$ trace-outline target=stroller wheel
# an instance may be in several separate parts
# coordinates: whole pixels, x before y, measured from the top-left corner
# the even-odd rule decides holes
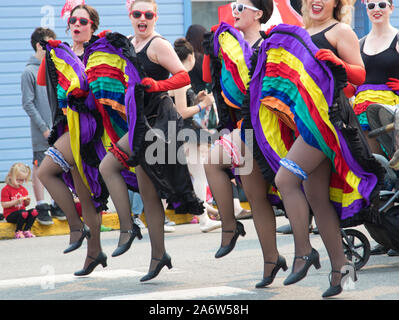
[[[365,235],[361,232],[357,230],[353,229],[347,229],[345,230],[341,229],[342,241],[345,255],[347,259],[353,262],[357,271],[360,269],[368,262],[370,255],[370,245],[369,241]]]

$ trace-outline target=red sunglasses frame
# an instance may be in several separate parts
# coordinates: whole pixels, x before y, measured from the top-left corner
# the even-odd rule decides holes
[[[87,26],[89,22],[90,23],[93,24],[93,21],[89,19],[82,17],[80,17],[72,16],[68,18],[68,24],[72,24],[72,25],[76,24],[76,23],[78,20],[80,24],[84,26],[86,26],[84,25],[86,24],[82,24],[81,19],[84,19],[88,21],[87,25],[86,23]],[[70,19],[72,18],[76,18],[77,19],[76,22],[74,23],[70,23]]]
[[[157,16],[157,14],[153,11],[150,10],[144,11],[137,10],[133,10],[129,13],[134,17],[132,18],[138,19],[142,17],[143,14],[145,18],[147,20],[151,20]],[[140,17],[137,17],[137,18],[133,16],[133,13],[135,12],[139,12],[141,13]],[[153,16],[152,18],[148,18],[146,17],[146,13],[150,13],[154,15]]]

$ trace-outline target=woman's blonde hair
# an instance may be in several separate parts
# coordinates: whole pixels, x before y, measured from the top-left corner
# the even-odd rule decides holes
[[[129,13],[130,13],[132,9],[134,4],[140,2],[150,3],[153,4],[154,8],[154,12],[157,13],[157,4],[155,0],[136,0],[131,3]]]
[[[30,179],[31,171],[30,167],[22,163],[16,163],[14,164],[13,164],[8,173],[6,177],[5,182],[8,184],[12,184],[12,180],[15,180],[17,175],[18,174],[22,174],[26,175],[26,179],[28,180]]]
[[[349,24],[350,26],[352,18],[353,6],[353,5],[351,0],[333,0],[336,2],[336,6],[333,11],[333,16],[337,21]],[[312,25],[311,19],[309,17],[308,12],[309,12],[306,1],[302,1],[302,7],[301,9],[304,25],[306,29]]]

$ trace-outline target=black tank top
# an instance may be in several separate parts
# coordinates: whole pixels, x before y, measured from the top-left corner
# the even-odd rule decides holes
[[[169,78],[169,71],[160,65],[151,61],[148,57],[147,50],[151,43],[155,38],[162,37],[157,35],[150,39],[148,42],[137,54],[138,61],[142,64],[144,71],[146,77],[150,77],[157,81],[161,80],[165,80]],[[161,96],[167,95],[167,92],[151,92],[153,93],[144,92],[144,103],[145,107],[144,110],[144,114],[148,117],[152,117],[158,113],[159,104]]]
[[[396,34],[390,45],[387,49],[377,54],[373,55],[368,55],[363,51],[365,40],[361,45],[361,55],[365,66],[366,72],[366,78],[364,84],[385,84],[391,76],[393,78],[399,79],[399,54],[396,49],[396,45],[398,41]]]
[[[147,54],[147,50],[151,43],[154,39],[159,37],[161,36],[154,36],[137,54],[138,60],[142,65],[146,74],[147,77],[150,77],[158,81],[159,80],[164,80],[168,79],[169,75],[169,71],[164,68],[160,65],[151,61],[148,57]]]
[[[337,57],[338,55],[338,53],[336,48],[331,45],[325,36],[325,33],[330,30],[339,23],[336,23],[317,33],[311,36],[311,38],[314,44],[320,49],[330,49]]]

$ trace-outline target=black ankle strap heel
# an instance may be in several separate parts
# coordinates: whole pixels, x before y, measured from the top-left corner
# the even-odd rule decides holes
[[[284,285],[288,285],[293,284],[301,280],[306,276],[309,269],[313,264],[317,270],[321,268],[319,257],[319,253],[316,250],[312,248],[311,252],[309,255],[303,256],[295,256],[294,261],[293,267],[294,269],[295,260],[297,259],[301,259],[306,261],[305,264],[302,269],[297,272],[291,272],[291,274],[285,279],[284,284]]]
[[[219,248],[215,255],[215,258],[220,258],[226,255],[231,252],[234,248],[237,240],[240,235],[245,237],[246,233],[244,227],[244,226],[241,222],[237,221],[236,224],[236,229],[234,230],[222,230],[222,232],[230,233],[234,233],[234,235],[229,244],[225,246]]]
[[[283,256],[279,255],[277,261],[278,262],[264,262],[264,264],[274,264],[275,266],[272,271],[270,276],[262,278],[264,279],[255,285],[256,288],[263,288],[271,284],[274,280],[279,270],[282,269],[285,271],[288,270],[288,269],[285,258]]]

